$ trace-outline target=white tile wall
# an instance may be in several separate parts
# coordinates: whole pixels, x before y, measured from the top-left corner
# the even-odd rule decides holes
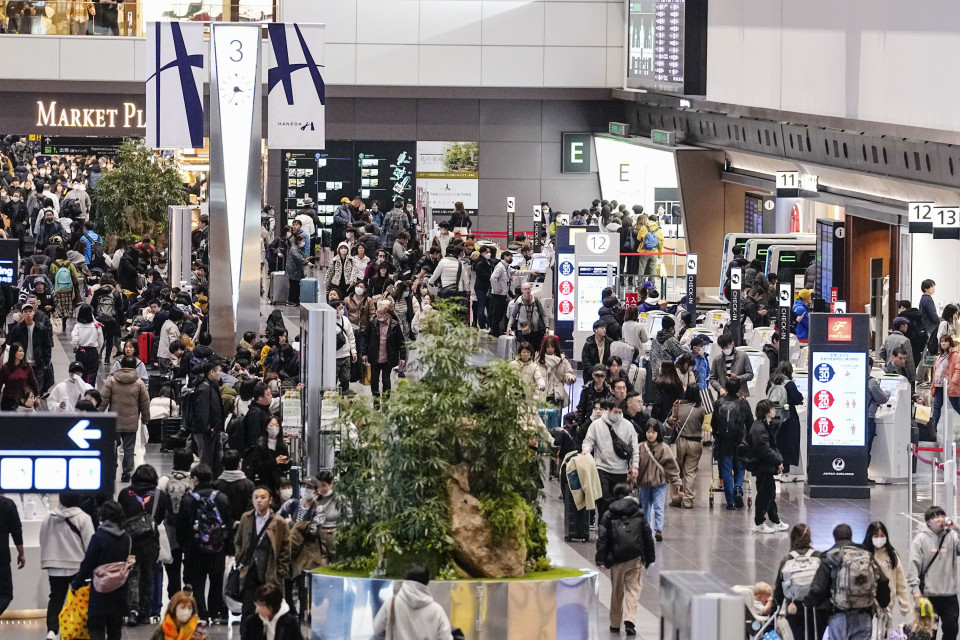
[[[439,45],[434,46],[420,45],[419,50],[419,86],[480,86],[482,82],[481,65],[481,46],[461,46]]]
[[[607,42],[607,9],[605,4],[597,2],[545,2],[545,45],[550,46],[604,46]]]
[[[326,23],[325,81],[332,85],[370,84],[442,86],[603,87],[621,85],[624,0],[281,0],[281,14],[288,20]],[[0,59],[17,60],[24,50],[43,50],[50,54],[34,59],[31,74],[43,78],[76,78],[94,81],[144,81],[144,40],[136,38],[75,38],[67,36],[16,36],[0,36]],[[0,66],[0,78],[22,77],[16,66]],[[98,65],[76,65],[77,59],[98,59]],[[264,79],[269,54],[264,46]]]
[[[420,0],[420,45],[481,45],[482,0]]]
[[[544,48],[537,47],[483,46],[482,51],[482,86],[520,87],[543,86],[544,76]]]

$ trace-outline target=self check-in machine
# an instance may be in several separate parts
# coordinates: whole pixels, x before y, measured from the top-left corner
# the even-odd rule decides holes
[[[762,399],[766,398],[767,392],[767,386],[769,379],[769,359],[762,351],[755,349],[744,347],[738,349],[742,352],[746,354],[749,359],[753,373],[753,379],[748,382],[748,389],[750,394],[747,399],[751,407],[751,411],[755,411],[757,403]]]
[[[904,377],[897,375],[884,375],[879,377],[880,387],[889,394],[888,402],[878,407],[876,418],[876,435],[873,445],[869,469],[870,478],[882,484],[899,484],[907,482],[910,471],[910,463],[907,451],[910,441],[911,409],[911,391],[909,383]]]
[[[804,369],[794,369],[793,380],[799,391],[804,398],[804,403],[793,406],[797,412],[798,417],[801,428],[799,465],[795,467],[791,465],[791,475],[805,476],[807,467],[807,430],[805,426],[807,423],[807,397],[809,383],[808,372]]]

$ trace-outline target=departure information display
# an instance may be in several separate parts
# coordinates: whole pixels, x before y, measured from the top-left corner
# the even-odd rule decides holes
[[[667,93],[705,94],[706,44],[706,11],[705,0],[630,0],[629,7],[627,83],[631,88],[644,88]]]

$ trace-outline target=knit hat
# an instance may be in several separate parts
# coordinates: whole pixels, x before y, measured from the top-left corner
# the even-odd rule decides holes
[[[814,291],[815,290],[809,289],[801,289],[797,294],[799,299],[807,298],[813,295]]]
[[[909,325],[908,319],[902,316],[897,316],[892,323],[893,328],[895,329],[901,326]]]

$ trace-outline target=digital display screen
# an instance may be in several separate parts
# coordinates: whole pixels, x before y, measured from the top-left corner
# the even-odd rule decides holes
[[[651,326],[648,332],[652,339],[655,339],[656,334],[662,330],[663,315],[657,315],[652,318]]]
[[[533,254],[530,270],[534,272],[541,273],[546,272],[549,266],[549,257],[541,254]]]
[[[895,377],[889,377],[885,376],[878,379],[881,389],[888,393],[891,401],[895,400],[896,398],[899,386],[903,378],[899,376]]]
[[[0,284],[11,285],[16,285],[18,277],[19,251],[19,239],[0,239]]]
[[[824,224],[817,224],[817,248],[816,293],[818,297],[829,301],[831,290],[833,286],[834,242],[834,231],[832,225]]]
[[[745,194],[744,213],[744,233],[762,233],[762,222],[763,198],[749,193]]]
[[[793,380],[797,387],[800,393],[804,398],[805,402],[808,391],[808,377],[806,373],[799,373],[795,370]]]
[[[577,331],[593,332],[593,323],[598,319],[598,312],[602,305],[602,291],[609,286],[614,286],[617,273],[617,263],[601,262],[582,262],[577,265],[578,278],[577,283],[577,303],[578,307],[577,318]]]
[[[810,442],[812,446],[865,446],[867,354],[860,352],[817,352],[813,353],[810,370],[813,397],[808,404],[811,415],[812,432]]]
[[[758,353],[754,352],[748,352],[747,354],[753,371],[755,376],[764,366],[769,366],[769,361],[766,356],[766,355],[761,352]]]
[[[650,89],[659,92],[703,95],[705,92],[706,62],[706,0],[629,0],[627,80],[629,87]]]

